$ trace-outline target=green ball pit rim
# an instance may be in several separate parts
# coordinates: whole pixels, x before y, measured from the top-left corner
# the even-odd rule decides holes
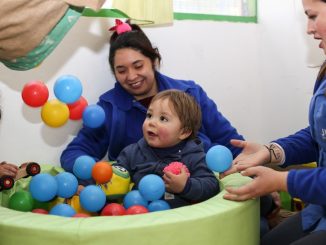
[[[29,212],[20,212],[0,206],[0,225],[1,241],[5,244],[19,244],[34,245],[43,242],[50,245],[77,244],[87,245],[122,244],[142,245],[147,244],[163,245],[168,244],[206,244],[239,244],[250,245],[259,244],[259,200],[251,200],[244,202],[234,202],[223,199],[224,189],[218,195],[204,202],[190,206],[170,210],[139,215],[94,217],[88,218],[70,218],[48,215],[36,214]],[[251,180],[238,174],[233,174],[221,180],[222,190],[226,186],[240,186]],[[30,178],[15,182],[14,190],[9,190],[13,193],[17,190],[28,187]],[[42,172],[59,173],[62,169],[47,165],[42,165]],[[4,205],[8,199],[3,191],[0,195],[0,202]]]

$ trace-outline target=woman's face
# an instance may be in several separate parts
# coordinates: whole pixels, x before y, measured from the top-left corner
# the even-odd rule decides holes
[[[322,0],[302,0],[304,11],[308,18],[307,28],[307,32],[309,35],[313,35],[314,39],[319,40],[321,41],[319,45],[320,48],[323,49],[325,54],[326,54],[326,3],[321,1]]]
[[[155,95],[158,91],[154,72],[153,65],[150,59],[142,54],[140,52],[130,48],[123,48],[117,50],[115,54],[114,61],[114,73],[116,78],[120,84],[126,91],[132,95],[138,100]]]

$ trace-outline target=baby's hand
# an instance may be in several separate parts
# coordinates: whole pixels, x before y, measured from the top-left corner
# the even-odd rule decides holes
[[[6,175],[10,176],[14,178],[16,175],[18,170],[18,166],[17,166],[14,164],[8,163],[4,161],[0,163],[0,177],[4,175]]]
[[[188,177],[189,179],[189,175],[186,171],[184,167],[182,167],[181,170],[180,174],[177,175],[167,171],[165,173],[164,171],[163,179],[165,182],[165,186],[167,191],[173,193],[181,193],[184,189],[187,182]]]

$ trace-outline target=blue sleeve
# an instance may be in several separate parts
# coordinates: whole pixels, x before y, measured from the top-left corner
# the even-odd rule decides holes
[[[301,130],[290,136],[273,141],[277,143],[284,149],[286,158],[285,159],[285,163],[281,167],[286,167],[290,165],[306,163],[313,162],[317,161],[318,157],[318,147],[316,143],[313,139],[310,132],[310,127]]]
[[[287,182],[288,187],[288,191],[291,196],[299,198],[305,202],[313,204],[322,205],[326,205],[326,168],[317,167],[319,168],[308,169],[292,170],[289,171]]]
[[[205,162],[203,157],[199,158],[197,156],[197,161],[192,161],[190,166],[186,163],[187,166],[191,174],[182,193],[179,194],[179,196],[188,200],[193,201],[203,201],[208,199],[216,195],[220,190],[219,183],[216,177],[211,170],[209,170]],[[195,154],[200,154],[199,152]]]
[[[230,139],[237,139],[244,140],[244,137],[237,132],[237,131],[231,124],[222,114],[218,109],[214,101],[208,97],[205,91],[197,84],[194,88],[189,91],[197,100],[201,106],[202,116],[202,126],[198,135],[202,141],[206,152],[214,145],[221,145],[225,146],[230,149],[232,153],[234,158],[241,152],[240,148],[232,146],[230,143]]]
[[[73,172],[73,166],[75,161],[79,156],[86,155],[92,157],[97,161],[101,160],[106,154],[108,149],[110,136],[109,132],[107,130],[107,125],[111,124],[110,120],[110,116],[108,116],[107,110],[103,107],[106,112],[106,119],[103,126],[94,129],[86,127],[82,128],[77,135],[61,154],[60,160],[62,168],[69,172]]]

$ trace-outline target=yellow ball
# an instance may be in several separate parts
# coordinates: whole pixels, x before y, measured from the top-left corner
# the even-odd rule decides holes
[[[69,118],[69,110],[68,106],[64,103],[63,103],[56,99],[54,99],[45,103],[41,110],[41,116],[44,123],[51,127],[59,127],[65,124]]]

